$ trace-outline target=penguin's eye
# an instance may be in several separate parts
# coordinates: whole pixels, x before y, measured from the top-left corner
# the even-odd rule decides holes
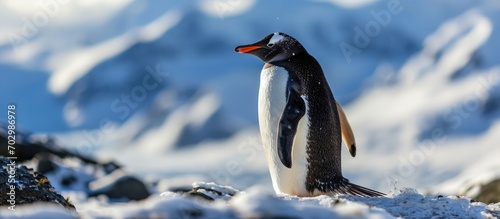
[[[274,45],[274,43],[269,43],[266,45],[270,48],[272,48]]]

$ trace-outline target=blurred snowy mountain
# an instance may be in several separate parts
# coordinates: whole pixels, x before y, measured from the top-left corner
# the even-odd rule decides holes
[[[151,164],[142,163],[130,168],[138,171],[147,170],[171,176],[189,172],[221,180],[220,174],[209,172],[219,168],[225,170],[229,161],[236,160],[241,167],[237,174],[227,174],[237,185],[246,186],[264,181],[268,184],[265,162],[253,140],[257,137],[257,95],[261,62],[252,57],[236,55],[233,51],[235,46],[253,42],[272,32],[281,31],[296,37],[321,64],[337,99],[344,106],[359,143],[359,157],[343,159],[345,175],[353,181],[385,191],[398,179],[398,186],[429,188],[458,175],[463,170],[484,159],[494,166],[500,162],[489,162],[488,154],[497,154],[500,128],[500,68],[497,56],[500,45],[500,4],[496,0],[440,1],[356,1],[352,4],[342,4],[348,1],[259,1],[212,0],[208,1],[77,1],[45,9],[41,6],[22,7],[14,3],[1,3],[0,15],[5,34],[0,40],[0,67],[6,80],[0,80],[0,93],[5,94],[0,107],[5,109],[8,103],[18,104],[19,127],[36,132],[63,133],[66,142],[83,141],[90,146],[110,146],[104,153],[111,156],[119,150],[122,163],[136,160],[139,149],[150,158]],[[171,148],[185,145],[197,145],[194,150],[163,153]],[[46,25],[34,16],[46,12]],[[123,145],[133,146],[123,151]]]

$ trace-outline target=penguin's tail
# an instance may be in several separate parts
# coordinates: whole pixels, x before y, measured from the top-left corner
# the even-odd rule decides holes
[[[355,184],[351,183],[347,179],[343,178],[341,181],[340,185],[334,191],[338,194],[343,194],[356,196],[365,197],[382,197],[386,195],[386,194]]]
[[[346,194],[357,196],[366,197],[382,197],[386,195],[386,194],[380,192],[361,186],[352,183],[348,183],[348,185],[340,189],[344,190],[345,195]]]

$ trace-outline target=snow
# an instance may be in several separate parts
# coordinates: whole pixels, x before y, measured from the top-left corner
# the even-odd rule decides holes
[[[483,218],[492,217],[492,215],[488,212],[486,203],[474,202],[468,198],[448,196],[450,197],[444,197],[440,195],[426,197],[420,194],[416,191],[412,189],[405,189],[399,194],[393,197],[383,198],[370,198],[348,197],[345,199],[352,201],[359,201],[368,205],[384,209],[392,215],[397,217],[426,218]]]
[[[10,62],[19,64],[28,62],[31,64],[38,62],[33,59],[38,59],[49,51],[51,52],[65,50],[75,50],[81,42],[86,31],[93,29],[92,24],[100,23],[104,23],[115,18],[123,8],[130,4],[130,1],[110,1],[106,2],[92,1],[41,1],[36,4],[27,5],[21,2],[2,2],[1,13],[7,19],[2,19],[2,29],[6,34],[0,35],[0,45],[6,45],[9,49],[3,51],[1,56]],[[25,39],[22,43],[12,44],[11,34],[14,34]],[[45,16],[47,22],[35,22],[36,17],[42,21]],[[84,22],[80,17],[87,17]],[[106,33],[101,33],[100,36],[106,35]],[[45,63],[42,68],[46,67]],[[90,14],[94,16],[87,16]],[[33,28],[26,28],[30,26]]]
[[[192,185],[218,192],[212,195],[219,198],[212,202],[189,198],[172,192],[166,192],[151,197],[141,202],[109,205],[97,205],[93,203],[84,204],[77,212],[83,218],[148,218],[152,217],[169,218],[195,217],[206,218],[267,218],[280,217],[303,218],[401,218],[487,218],[492,218],[500,213],[500,204],[487,204],[475,202],[463,197],[424,196],[411,189],[404,189],[399,194],[386,197],[374,198],[368,198],[349,196],[341,196],[335,197],[323,196],[304,198],[292,196],[277,196],[256,187],[240,192],[230,199],[228,195],[239,191],[226,186],[209,183],[198,182]],[[30,209],[20,206],[16,212],[1,209],[0,213],[3,218],[38,218],[43,215],[60,218],[75,218],[73,214],[61,208],[46,207],[42,204]]]
[[[238,15],[250,9],[254,4],[255,0],[238,1],[230,0],[208,0],[206,1],[200,1],[199,4],[202,11],[208,15],[212,16],[216,16],[222,19],[232,16]]]
[[[74,219],[79,218],[77,214],[73,212],[69,212],[54,204],[50,205],[44,204],[34,204],[30,206],[16,206],[16,211],[7,210],[5,207],[0,210],[0,217],[4,219],[27,218],[31,218],[36,219],[34,218],[47,219]]]
[[[80,50],[74,53],[66,54],[54,58],[51,62],[56,63],[66,62],[69,59],[69,63],[55,69],[51,77],[48,85],[50,91],[57,95],[64,94],[75,81],[79,79],[95,66],[104,60],[115,56],[123,52],[135,43],[151,41],[159,37],[167,30],[176,24],[180,19],[182,14],[177,11],[173,11],[162,16],[141,29],[133,29],[123,35],[101,43],[89,48]]]

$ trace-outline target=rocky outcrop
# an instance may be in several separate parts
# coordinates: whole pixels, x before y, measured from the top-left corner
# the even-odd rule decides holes
[[[478,194],[475,198],[475,200],[486,203],[499,203],[500,201],[500,179],[496,179],[484,185],[482,185],[480,190]]]
[[[28,133],[16,130],[16,145],[15,143],[17,162],[23,162],[31,160],[36,157],[41,157],[45,158],[51,156],[62,158],[67,158],[74,157],[88,164],[102,166],[107,173],[109,173],[122,167],[114,162],[101,162],[86,156],[67,150],[56,143],[50,136],[40,135],[32,135]],[[9,157],[7,134],[6,128],[0,125],[0,156]],[[52,170],[53,166],[50,166],[50,163],[43,163],[43,168],[39,170],[48,171]]]
[[[33,169],[27,169],[24,165],[14,168],[22,179],[15,188],[25,188],[21,186],[29,185],[36,189],[43,188],[48,190],[69,191],[84,193],[87,197],[106,196],[111,200],[122,201],[147,199],[150,195],[150,186],[140,179],[122,171],[121,166],[112,161],[108,162],[103,162],[94,158],[82,155],[56,143],[50,136],[42,135],[36,135],[21,131],[16,131],[16,137],[15,150],[16,164],[21,163]],[[0,157],[9,157],[8,149],[7,133],[5,127],[0,124]],[[4,185],[8,180],[8,167],[4,167],[0,180],[3,189],[9,189],[10,185]],[[57,200],[53,197],[44,197],[31,196],[34,200],[22,200],[27,203],[35,202],[39,199],[43,201]],[[44,177],[40,182],[26,177],[34,177]],[[1,204],[5,204],[7,199],[0,195]],[[64,199],[56,201],[64,205]],[[8,165],[9,160],[4,160]],[[23,193],[31,192],[22,190]],[[33,176],[27,174],[33,172]],[[15,193],[17,199],[19,194]],[[36,195],[43,195],[43,192]],[[26,183],[31,180],[31,184]],[[47,183],[49,180],[52,184]]]
[[[90,191],[89,193],[89,197],[93,197],[101,195],[106,195],[109,199],[116,200],[126,200],[124,201],[133,200],[140,200],[145,199],[151,195],[148,189],[146,184],[141,180],[134,176],[128,174],[120,170],[117,170],[112,173],[105,176],[94,181],[89,184]]]
[[[192,185],[192,190],[185,192],[185,195],[195,198],[199,200],[200,199],[209,201],[220,200],[228,201],[234,196],[239,193],[239,190],[229,186],[222,186],[212,182],[207,183],[203,182],[194,182]]]
[[[28,169],[26,166],[20,165],[14,160],[10,160],[0,155],[0,164],[1,168],[0,175],[0,205],[5,206],[15,206],[40,202],[48,202],[57,204],[67,209],[75,210],[75,207],[66,199],[55,191],[47,178],[42,174],[35,172],[31,169]]]

